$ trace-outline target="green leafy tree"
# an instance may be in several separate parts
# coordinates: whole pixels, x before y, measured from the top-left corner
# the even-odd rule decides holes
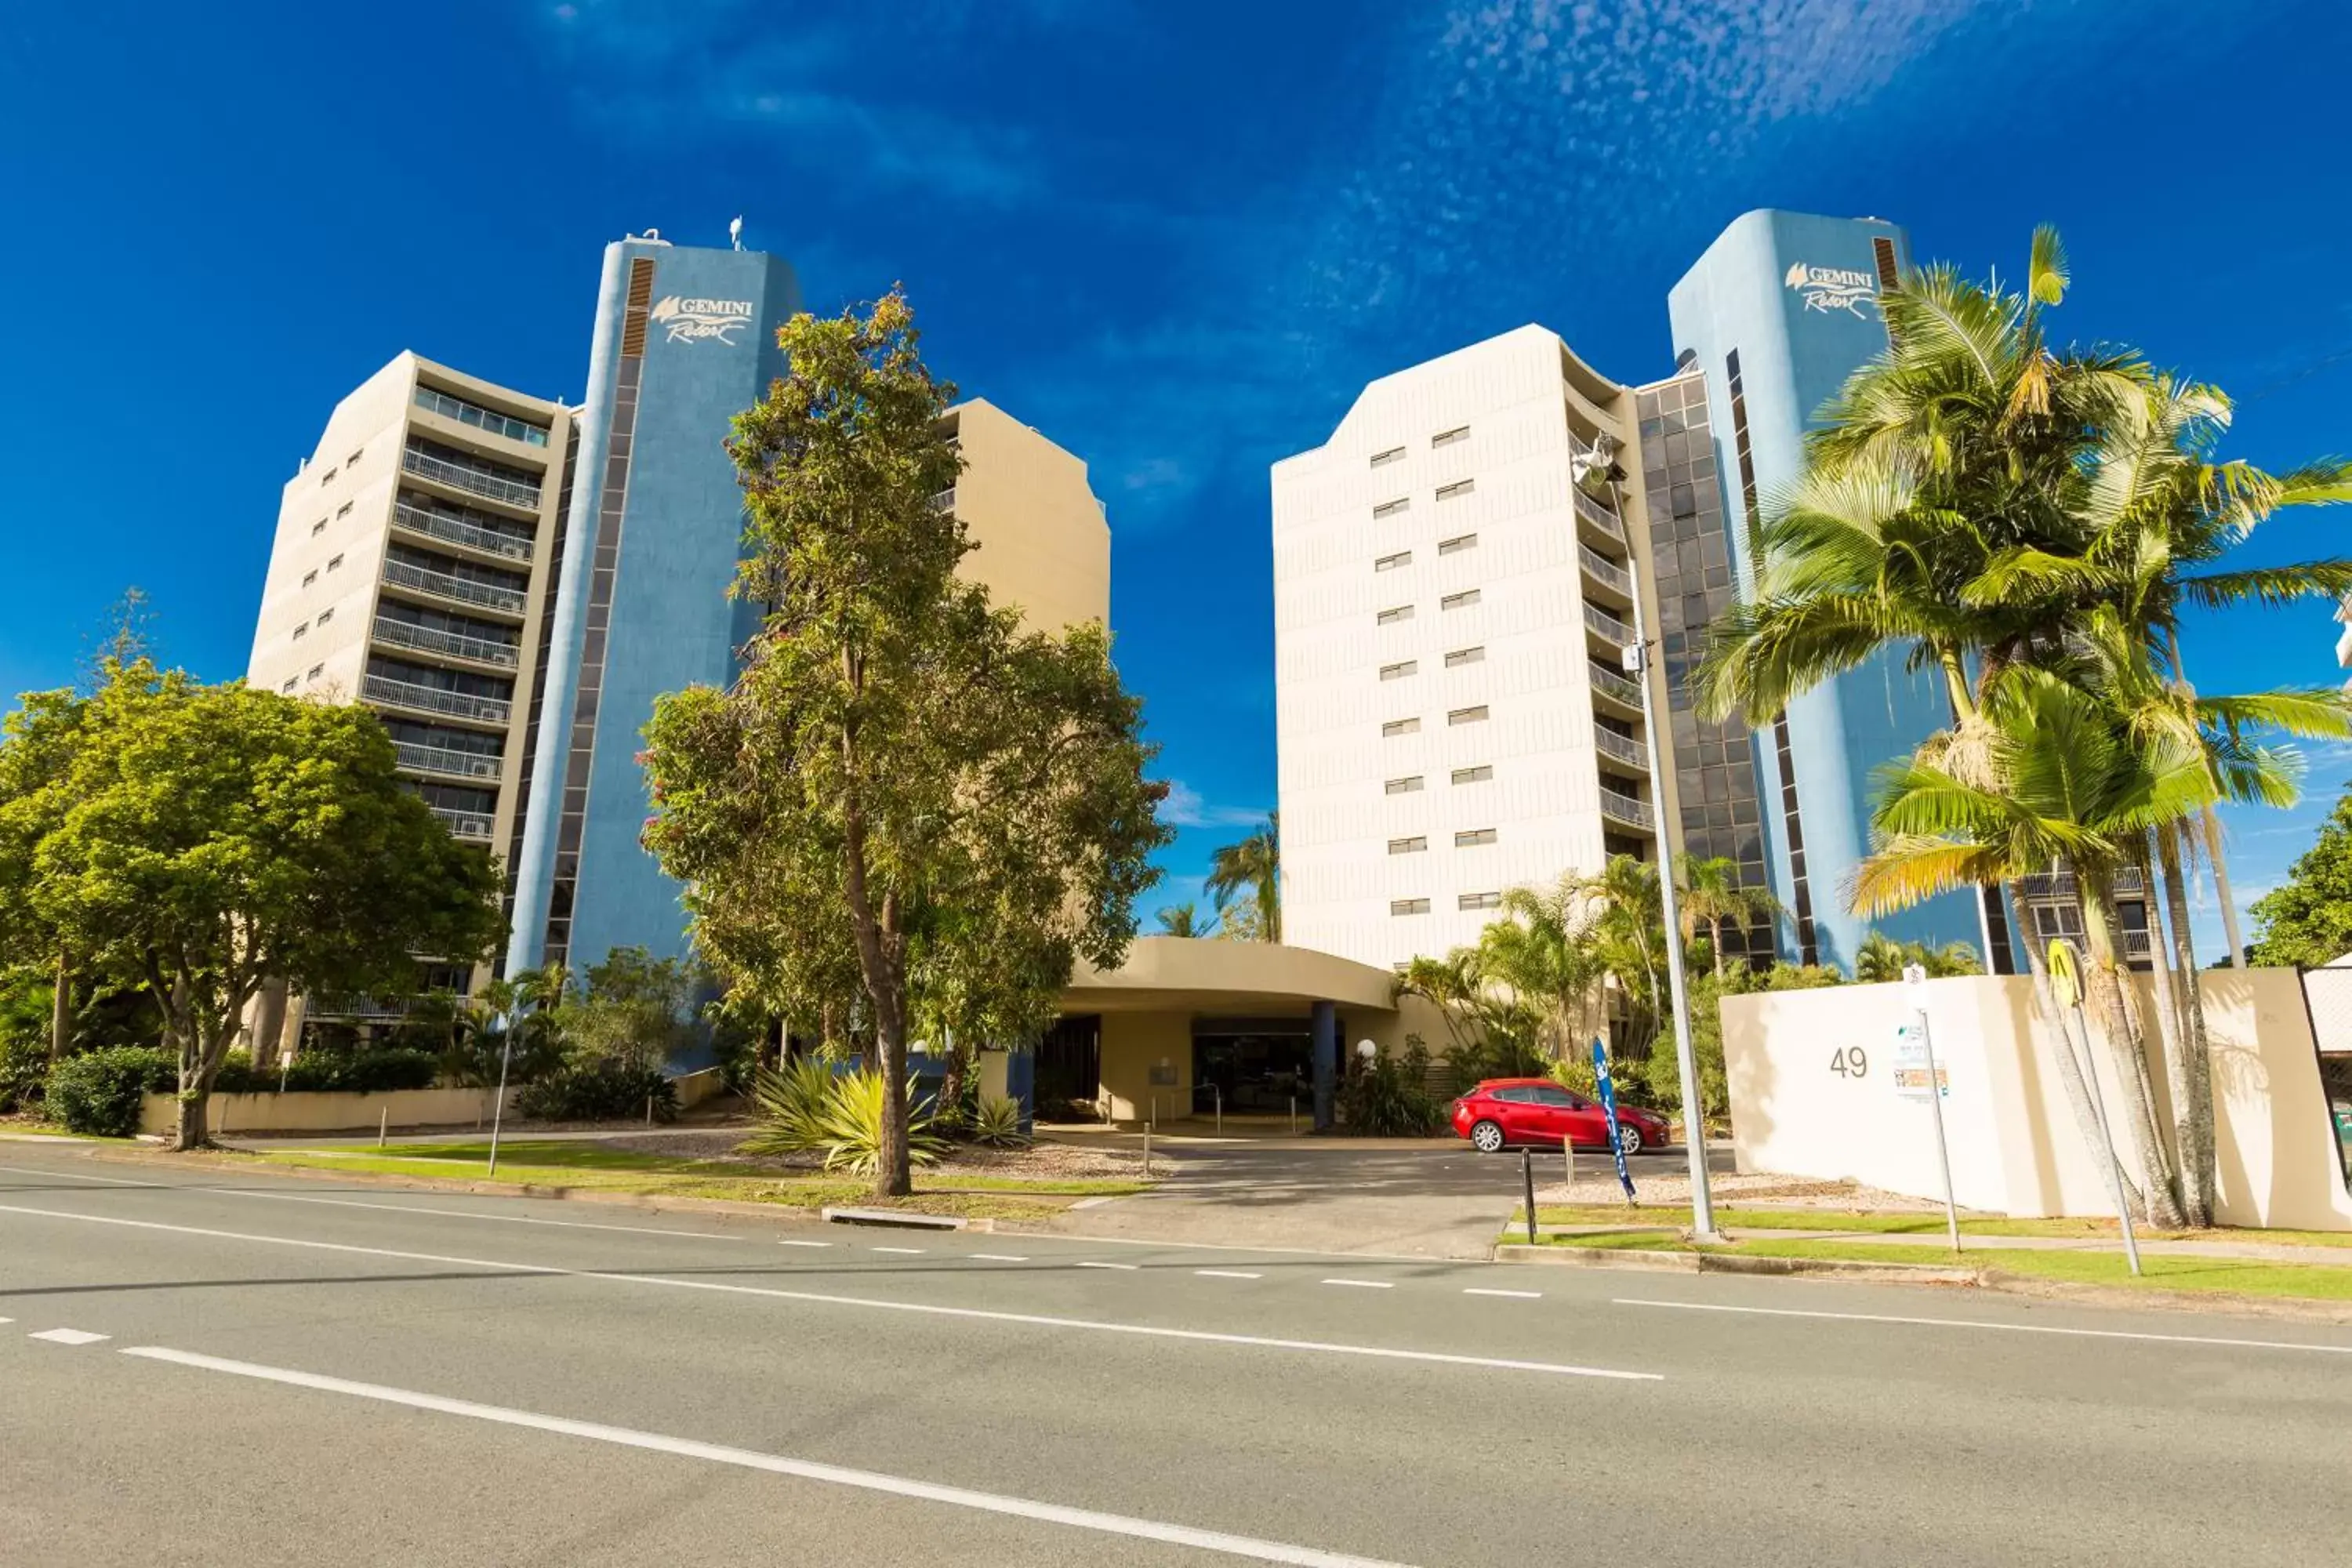
[[[1192,900],[1161,908],[1155,915],[1162,934],[1182,938],[1205,938],[1216,934],[1218,921],[1213,917],[1203,918]]]
[[[106,683],[88,700],[71,762],[42,788],[0,805],[0,897],[100,973],[142,984],[162,1009],[164,1042],[179,1061],[178,1147],[206,1143],[206,1099],[248,1004],[269,977],[306,990],[354,990],[413,981],[415,952],[467,961],[486,951],[498,931],[496,873],[483,856],[457,843],[395,773],[393,745],[372,712],[161,674],[144,661],[109,664]]]
[[[1866,934],[1854,955],[1853,979],[1860,984],[1878,984],[1902,980],[1906,969],[1916,964],[1930,978],[1958,977],[1983,973],[1982,965],[1972,945],[1958,941],[1935,949],[1921,942],[1900,942],[1874,930]]]
[[[690,1010],[698,975],[691,963],[673,958],[655,960],[642,945],[613,948],[604,960],[586,968],[582,984],[573,988],[556,1007],[555,1021],[564,1038],[568,1060],[576,1068],[637,1073],[659,1069],[691,1039]]]
[[[765,606],[765,621],[731,689],[694,689],[662,699],[647,731],[647,767],[656,810],[644,841],[685,887],[698,951],[730,984],[748,985],[783,1017],[845,1004],[839,981],[846,951],[880,1068],[874,1180],[882,1196],[910,1191],[907,1053],[912,1030],[935,1027],[967,1041],[1024,1037],[1049,1020],[1077,958],[1114,967],[1135,932],[1134,900],[1156,879],[1148,857],[1171,838],[1154,815],[1166,786],[1146,782],[1139,703],[1122,689],[1099,624],[1050,636],[1027,630],[955,571],[971,543],[962,523],[932,499],[953,485],[961,461],[938,427],[951,392],[922,364],[911,310],[895,291],[865,313],[795,318],[778,332],[787,368],[761,404],[738,417],[730,447],[748,500],[750,549],[735,592]]]
[[[1215,850],[1204,887],[1226,924],[1228,935],[1277,943],[1282,940],[1278,814],[1269,814],[1267,822],[1241,841]],[[1229,909],[1238,896],[1247,893],[1246,902],[1238,910]]]
[[[2254,902],[2251,910],[2263,924],[2249,955],[2255,964],[2308,968],[2324,966],[2352,951],[2352,791],[2338,800],[2313,846],[2295,861],[2285,882]]]

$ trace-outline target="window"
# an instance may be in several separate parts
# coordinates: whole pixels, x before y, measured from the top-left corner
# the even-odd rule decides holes
[[[297,679],[289,676],[281,685],[281,693],[289,694],[293,692],[297,685]]]
[[[304,575],[301,585],[306,588],[314,584],[319,574],[318,570],[314,569]]]
[[[1498,890],[1460,894],[1457,900],[1457,909],[1464,911],[1499,909],[1502,896]]]
[[[1496,829],[1489,828],[1457,831],[1454,837],[1454,847],[1458,848],[1480,847],[1495,844],[1497,840]]]
[[[1411,564],[1412,553],[1409,550],[1396,552],[1376,559],[1373,565],[1376,573],[1391,571]]]
[[[1370,467],[1376,468],[1402,459],[1406,452],[1406,448],[1400,446],[1373,454],[1370,460]]]
[[[1419,732],[1421,726],[1420,721],[1417,717],[1387,721],[1383,723],[1381,732],[1384,739]]]
[[[1467,479],[1437,488],[1434,498],[1441,502],[1473,493],[1475,489],[1475,479]]]
[[[325,569],[330,572],[339,568],[345,557],[340,553],[330,559]]]
[[[338,520],[349,514],[353,509],[355,502],[346,501],[336,511],[335,516]]]
[[[360,461],[363,454],[364,448],[352,452],[346,460],[346,466],[354,465]]]
[[[1454,726],[1485,721],[1489,718],[1489,708],[1484,704],[1451,710],[1446,718],[1449,724]]]
[[[1424,786],[1424,779],[1419,775],[1393,778],[1385,782],[1384,790],[1387,795],[1393,795],[1422,791]]]
[[[290,640],[299,640],[307,636],[309,628],[308,622],[295,627],[290,635]]]
[[[329,622],[334,615],[334,609],[331,607],[321,610],[315,619],[315,624],[323,625]]]
[[[1408,511],[1410,504],[1410,498],[1401,497],[1373,506],[1372,515],[1376,520]]]
[[[1441,541],[1438,546],[1438,552],[1441,557],[1476,548],[1478,536],[1474,532]]]
[[[1425,852],[1428,847],[1425,835],[1389,839],[1387,847],[1389,855],[1397,855]]]
[[[1417,660],[1407,660],[1382,666],[1380,669],[1380,679],[1384,681],[1402,679],[1412,676],[1417,672]]]
[[[314,681],[320,678],[324,671],[324,665],[322,663],[311,667],[306,675],[306,679]]]
[[[1430,901],[1427,898],[1391,900],[1390,910],[1392,916],[1405,916],[1423,915],[1430,912]]]
[[[1444,657],[1444,667],[1450,668],[1485,661],[1486,652],[1483,645],[1448,651]]]
[[[328,519],[322,518],[314,522],[310,531],[311,535],[315,536],[322,532],[328,525]]]
[[[320,482],[322,486],[332,482],[339,476],[340,468],[328,470],[322,477]]]
[[[1383,626],[1395,624],[1413,618],[1413,606],[1407,605],[1382,609],[1376,614],[1376,624]]]
[[[1454,770],[1451,773],[1451,783],[1457,785],[1490,782],[1494,776],[1492,765],[1481,764]]]
[[[1470,426],[1465,426],[1436,434],[1431,439],[1432,448],[1439,448],[1466,441],[1470,433]]]
[[[1449,611],[1476,605],[1481,602],[1481,591],[1475,588],[1444,596],[1441,600],[1441,610]]]

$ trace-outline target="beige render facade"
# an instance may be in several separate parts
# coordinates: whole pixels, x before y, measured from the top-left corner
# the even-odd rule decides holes
[[[984,399],[959,403],[944,416],[952,440],[967,464],[951,493],[951,506],[976,547],[960,564],[961,574],[987,587],[994,604],[1019,607],[1031,628],[1053,633],[1088,620],[1109,623],[1110,538],[1104,509],[1090,489],[1086,463]]]
[[[1680,823],[1673,777],[1651,778],[1640,688],[1622,666],[1633,636],[1633,587],[1641,584],[1643,626],[1658,626],[1635,391],[1592,372],[1554,333],[1532,324],[1370,384],[1326,444],[1273,466],[1278,758],[1286,939],[1384,969],[1475,942],[1507,889],[1596,870],[1615,852],[1656,859],[1658,825]],[[1607,437],[1626,478],[1595,493],[1574,479],[1575,462]],[[1652,673],[1658,714],[1669,711],[1662,679]]]
[[[392,730],[402,771],[456,836],[504,859],[519,838],[527,730],[543,655],[541,624],[551,604],[572,414],[561,403],[530,397],[404,352],[337,404],[314,454],[286,484],[247,679],[253,687],[322,700],[365,701]]]

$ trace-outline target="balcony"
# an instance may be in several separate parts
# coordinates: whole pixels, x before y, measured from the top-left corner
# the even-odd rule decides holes
[[[2121,933],[2121,951],[2126,962],[2136,961],[2151,962],[2151,939],[2149,931],[2126,929]]]
[[[1601,809],[1603,816],[1621,823],[1654,833],[1654,816],[1650,804],[1602,785],[1599,789]]]
[[[1649,767],[1646,747],[1642,743],[1596,723],[1594,727],[1595,748],[1602,754],[1630,767],[1636,768],[1646,773]]]
[[[309,1021],[393,1022],[405,1017],[415,1005],[415,998],[409,996],[379,997],[359,994],[315,994],[305,999],[304,1017]]]
[[[382,643],[512,669],[519,667],[519,646],[437,630],[378,616],[373,624],[373,637]]]
[[[1622,521],[1612,510],[1585,491],[1581,487],[1570,484],[1572,503],[1580,525],[1598,533],[1600,542],[1622,547],[1626,542]]]
[[[494,819],[490,814],[466,811],[449,807],[429,806],[429,810],[448,827],[454,837],[463,841],[487,843],[493,839]]]
[[[478,468],[419,451],[413,447],[403,449],[403,470],[425,479],[453,487],[477,496],[534,512],[540,509],[542,489],[537,484],[515,480]]]
[[[1595,660],[1588,660],[1590,681],[1595,701],[1623,710],[1622,717],[1637,719],[1643,717],[1643,693],[1638,682]]]
[[[956,488],[952,486],[933,493],[928,500],[931,511],[943,514],[951,512],[956,503]]]
[[[1625,568],[1580,542],[1578,548],[1580,563],[1588,580],[1602,586],[1630,605],[1633,590],[1633,577]]]
[[[382,567],[383,582],[433,596],[521,618],[529,598],[525,591],[483,583],[397,561],[386,560]]]
[[[394,742],[398,766],[412,770],[474,779],[497,780],[502,769],[501,756],[404,742]]]
[[[2078,881],[2073,872],[2030,874],[2018,879],[2015,885],[2020,896],[2028,901],[2042,902],[2061,900],[2072,902],[2079,898]],[[2114,873],[2113,889],[2119,898],[2140,899],[2146,897],[2141,874],[2137,868],[2126,867]]]
[[[394,504],[394,529],[515,561],[528,563],[534,553],[534,542],[474,525],[404,501]]]
[[[370,674],[362,681],[362,698],[367,701],[423,712],[505,726],[511,721],[511,701],[467,694]]]
[[[1582,605],[1582,616],[1587,630],[1605,645],[1602,652],[1632,647],[1635,640],[1633,630],[1628,624],[1593,604],[1587,603]]]

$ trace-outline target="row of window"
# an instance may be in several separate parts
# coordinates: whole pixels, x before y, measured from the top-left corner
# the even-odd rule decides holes
[[[1486,721],[1490,716],[1489,707],[1481,704],[1450,710],[1447,715],[1448,726],[1457,726]],[[1384,721],[1381,731],[1383,738],[1392,738],[1420,732],[1422,721],[1416,717]]]
[[[1475,480],[1473,477],[1438,487],[1433,493],[1433,499],[1440,503],[1475,493]],[[1409,511],[1411,505],[1411,496],[1399,496],[1373,505],[1371,515],[1376,520],[1385,519]]]
[[[355,502],[346,501],[334,512],[334,521],[340,521],[352,512]],[[323,532],[328,525],[329,520],[321,517],[313,523],[310,531],[314,538]]]
[[[1466,441],[1470,434],[1470,426],[1463,426],[1433,435],[1429,442],[1433,449],[1441,448]],[[1407,453],[1407,447],[1398,446],[1373,454],[1370,460],[1370,467],[1376,468],[1402,460]]]
[[[302,679],[306,681],[316,681],[323,673],[325,666],[321,663],[311,667]],[[298,683],[297,678],[289,677],[281,683],[281,694],[292,694],[296,689]]]
[[[1494,910],[1500,907],[1502,894],[1498,891],[1491,890],[1459,894],[1456,900],[1457,910],[1465,911]],[[1409,916],[1424,915],[1431,912],[1431,900],[1424,897],[1395,900],[1390,902],[1391,916]]]
[[[1440,541],[1437,546],[1437,553],[1441,557],[1455,554],[1477,547],[1478,534],[1472,532]],[[1376,574],[1400,569],[1412,563],[1414,555],[1410,549],[1376,558],[1372,565]]]
[[[335,612],[331,606],[322,610],[315,618],[315,621],[298,625],[290,635],[289,640],[301,640],[312,625],[323,626],[331,620]]]
[[[1448,651],[1444,657],[1444,668],[1454,668],[1482,662],[1486,659],[1486,649],[1480,645]],[[1416,675],[1418,671],[1418,659],[1408,659],[1380,666],[1379,678],[1384,681],[1404,679]]]
[[[1439,602],[1442,612],[1469,607],[1482,602],[1483,595],[1481,589],[1472,588],[1442,596]],[[1396,625],[1414,618],[1415,607],[1410,604],[1376,610],[1376,626]]]
[[[1449,780],[1452,784],[1462,785],[1490,782],[1495,777],[1492,764],[1478,764],[1452,770]],[[1395,795],[1423,791],[1425,786],[1424,775],[1406,775],[1387,780],[1384,784],[1384,794]]]
[[[322,475],[320,482],[322,487],[332,482],[339,476],[341,467],[356,465],[363,456],[364,447],[351,453],[342,464],[329,469]]]
[[[1461,848],[1488,846],[1497,843],[1497,831],[1492,827],[1456,831],[1454,836],[1454,847]],[[1429,847],[1426,835],[1389,839],[1387,847],[1391,856],[1425,852]]]

